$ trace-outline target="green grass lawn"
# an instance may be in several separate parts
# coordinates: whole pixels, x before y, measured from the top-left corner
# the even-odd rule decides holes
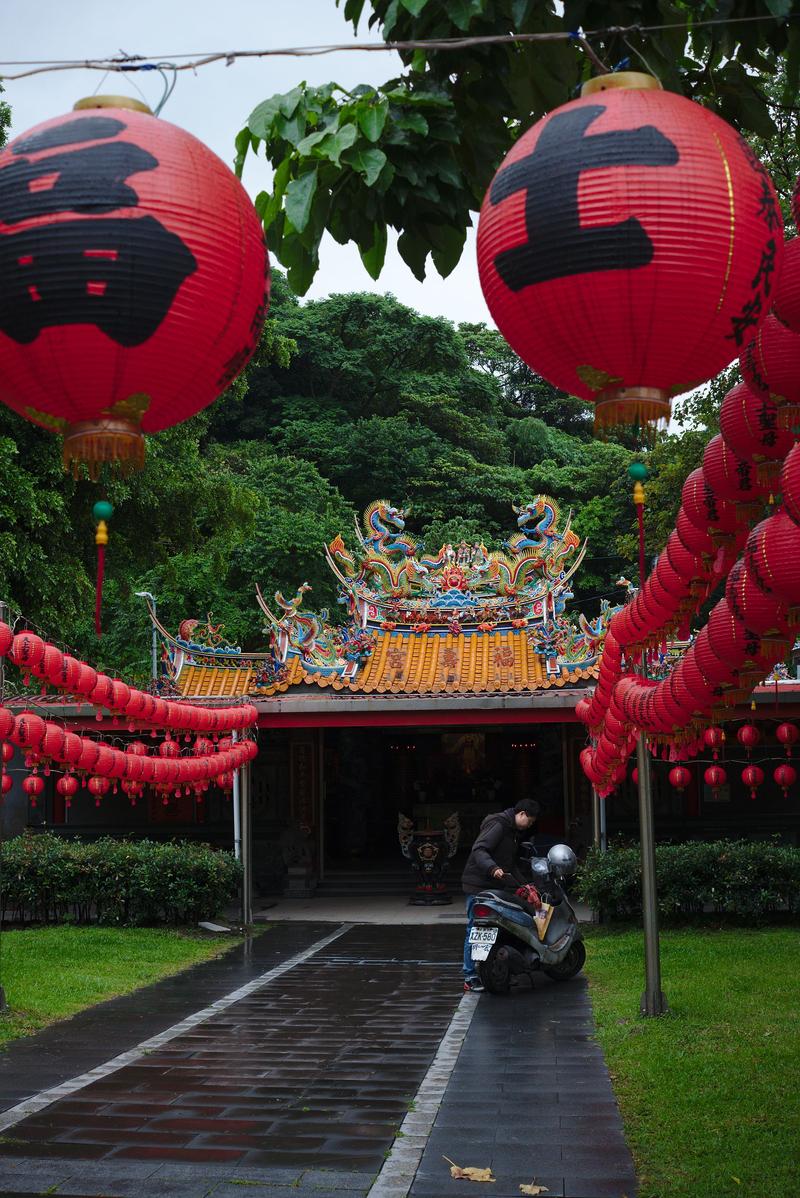
[[[660,1019],[645,1019],[637,1014],[644,973],[642,932],[598,929],[589,932],[587,966],[598,1029],[624,1119],[627,1138],[643,1181],[640,1198],[726,1198],[730,1195],[766,1195],[770,1198],[796,1198],[800,1193],[800,931],[783,928],[744,930],[668,930],[661,933],[662,985],[672,1010]]]
[[[91,1005],[131,991],[201,961],[214,957],[240,940],[232,935],[215,937],[164,929],[51,926],[0,932],[0,977],[11,1012],[0,1017],[0,1043],[34,1032],[52,1021],[67,1017]]]

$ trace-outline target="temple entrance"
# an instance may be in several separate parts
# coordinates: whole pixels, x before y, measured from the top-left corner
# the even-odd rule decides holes
[[[546,846],[565,837],[565,810],[568,780],[565,776],[565,756],[562,724],[549,724],[506,727],[495,725],[459,728],[325,729],[324,738],[323,860],[325,872],[350,869],[363,871],[403,865],[398,838],[398,814],[403,813],[420,831],[441,829],[446,818],[457,812],[461,828],[458,859],[464,859],[485,815],[533,795],[543,807],[536,838]]]

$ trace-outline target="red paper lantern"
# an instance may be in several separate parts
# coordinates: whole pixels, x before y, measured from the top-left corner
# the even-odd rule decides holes
[[[0,658],[7,655],[13,643],[14,632],[9,625],[4,621],[0,621]]]
[[[797,727],[793,724],[785,722],[779,725],[776,729],[776,739],[784,746],[787,758],[791,756],[792,746],[797,742],[799,733]]]
[[[159,746],[158,753],[163,758],[176,758],[180,756],[180,747],[176,741],[169,739],[162,742]]]
[[[37,798],[43,793],[45,782],[39,775],[34,774],[26,777],[23,781],[22,785],[24,791],[28,797],[32,807],[37,807]]]
[[[726,784],[727,780],[727,775],[725,770],[719,765],[712,765],[705,770],[704,775],[705,784],[710,787],[716,795],[720,788]]]
[[[10,736],[14,728],[15,719],[11,709],[0,705],[0,740],[4,739]]]
[[[60,670],[64,659],[64,655],[55,645],[45,643],[43,654],[39,662],[32,668],[32,672],[38,676],[49,680],[51,674]]]
[[[749,788],[751,801],[756,799],[756,790],[764,782],[764,774],[762,769],[755,765],[748,765],[742,772],[742,780],[745,786]]]
[[[773,296],[773,312],[777,319],[793,332],[800,334],[800,238],[796,237],[785,244],[783,264]]]
[[[709,533],[707,525],[699,526],[692,521],[681,505],[678,513],[675,530],[681,542],[690,552],[709,558],[715,556],[716,550]]]
[[[0,755],[4,764],[10,763],[15,753],[14,746],[6,742],[4,742],[0,751]]]
[[[81,665],[75,658],[67,654],[63,654],[60,661],[55,662],[54,666],[47,674],[48,681],[59,690],[66,693],[75,692],[80,674]]]
[[[740,383],[729,391],[722,403],[720,414],[720,432],[725,442],[736,455],[743,459],[749,459],[755,462],[759,478],[763,481],[770,481],[780,469],[780,463],[792,447],[793,441],[792,434],[780,426],[777,404],[769,396],[752,391],[745,383]]]
[[[95,805],[99,807],[101,797],[107,794],[111,785],[110,781],[107,777],[101,776],[91,776],[88,781],[88,788],[91,794],[95,796]]]
[[[76,769],[86,772],[90,772],[94,767],[98,759],[100,751],[99,745],[92,740],[84,739],[81,753],[75,765]]]
[[[71,805],[71,800],[77,792],[79,784],[77,779],[72,775],[64,775],[56,782],[56,791],[65,798],[67,807]]]
[[[3,316],[0,337],[0,399],[22,415],[64,435],[64,463],[88,462],[93,473],[102,460],[142,465],[145,433],[177,424],[211,403],[242,369],[257,345],[266,308],[267,262],[262,228],[248,195],[228,167],[194,136],[152,115],[139,101],[122,101],[109,108],[101,96],[76,105],[80,109],[38,125],[10,143],[0,155],[0,170],[13,172],[6,208]]]
[[[777,596],[788,609],[790,623],[800,623],[800,528],[785,511],[779,511],[753,529],[747,541],[744,558],[747,570],[760,588],[767,594]]]
[[[710,110],[662,89],[651,77],[630,73],[591,80],[582,97],[543,117],[516,142],[494,178],[482,206],[478,236],[478,258],[482,289],[496,323],[513,348],[532,368],[569,393],[595,402],[598,425],[653,421],[668,417],[671,397],[718,373],[729,362],[732,347],[746,345],[769,306],[772,280],[782,258],[782,220],[768,174],[737,133]]]
[[[682,508],[689,520],[702,530],[711,529],[712,543],[721,534],[734,534],[740,524],[740,516],[734,504],[721,498],[712,491],[704,475],[702,468],[697,468],[687,478],[682,489],[681,500]]]
[[[65,729],[56,724],[47,721],[45,728],[45,732],[39,751],[43,757],[55,760],[62,760],[66,737]]]
[[[75,765],[80,758],[83,747],[83,741],[81,737],[73,733],[66,733],[61,760],[70,765]]]
[[[147,745],[142,742],[137,740],[129,743],[126,747],[126,753],[142,757],[147,757],[149,753]]]
[[[94,669],[85,663],[79,663],[79,670],[77,679],[75,685],[75,692],[80,695],[89,696],[96,686],[98,675]]]
[[[756,582],[754,576],[747,568],[744,562],[739,561],[729,573],[725,596],[731,610],[736,618],[760,635],[763,640],[768,637],[787,641],[786,628],[786,617],[782,611],[780,598],[775,593],[767,594]]]
[[[780,764],[774,771],[773,776],[774,780],[781,788],[785,798],[789,789],[797,782],[797,775],[795,770],[791,765],[785,764]]]
[[[681,794],[691,782],[691,773],[686,767],[678,765],[671,769],[668,776],[670,784]]]
[[[746,750],[749,754],[759,743],[761,739],[761,734],[759,730],[755,725],[749,724],[743,724],[737,731],[737,740]]]
[[[790,429],[800,416],[800,336],[787,329],[775,316],[770,314],[765,319],[752,342],[748,345],[740,359],[740,366],[743,379],[752,390],[759,394],[769,396],[777,404],[779,423]]]
[[[739,458],[726,443],[719,433],[709,443],[704,452],[702,468],[706,482],[716,496],[744,508],[745,514],[757,513],[761,507],[760,501],[766,498],[766,485],[759,481],[755,467],[749,457]]]
[[[705,746],[712,749],[714,759],[717,760],[719,751],[725,741],[725,735],[724,730],[718,727],[709,727],[704,730],[703,739]]]
[[[13,664],[24,671],[30,671],[41,661],[44,654],[45,644],[41,637],[29,632],[23,632],[14,636],[10,651],[8,655]]]
[[[23,712],[16,718],[11,739],[20,747],[28,751],[38,752],[46,732],[46,726],[45,721],[32,712]]]
[[[13,785],[13,778],[3,770],[0,783],[0,792],[3,795],[7,794],[11,789]]]

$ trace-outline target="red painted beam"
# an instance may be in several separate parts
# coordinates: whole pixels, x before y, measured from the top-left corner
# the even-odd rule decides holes
[[[378,727],[417,727],[495,725],[533,725],[545,723],[577,723],[573,708],[549,709],[527,708],[510,709],[422,711],[403,711],[309,712],[263,713],[259,715],[258,727],[265,728]]]

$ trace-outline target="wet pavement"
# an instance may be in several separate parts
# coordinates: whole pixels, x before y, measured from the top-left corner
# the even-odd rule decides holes
[[[463,1165],[491,1165],[497,1178],[491,1198],[505,1198],[535,1178],[555,1198],[635,1198],[635,1180],[602,1056],[592,1037],[591,1012],[583,980],[557,986],[545,979],[504,999],[461,995],[461,927],[283,923],[220,958],[121,999],[114,1000],[12,1046],[0,1058],[0,1194],[55,1194],[193,1198],[252,1194],[350,1198],[430,1198],[476,1192],[474,1183],[452,1181],[442,1153]],[[44,1100],[31,1097],[56,1087]]]

